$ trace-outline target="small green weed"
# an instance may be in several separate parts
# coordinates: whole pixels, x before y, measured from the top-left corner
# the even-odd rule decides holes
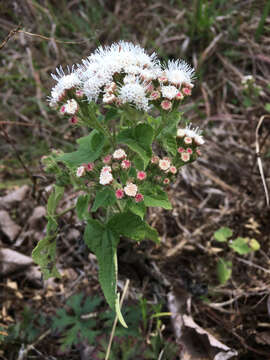
[[[233,230],[227,227],[222,227],[214,233],[214,239],[221,243],[227,243],[230,248],[236,253],[240,255],[245,255],[260,249],[260,245],[257,240],[252,238],[246,237],[238,237],[232,240]],[[232,267],[233,265],[231,260],[227,260],[220,257],[217,264],[217,276],[220,284],[224,284],[231,278],[232,272]]]

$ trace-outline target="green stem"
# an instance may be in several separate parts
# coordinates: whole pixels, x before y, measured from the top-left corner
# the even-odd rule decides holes
[[[70,207],[58,214],[56,214],[56,217],[60,217],[64,215],[68,212],[76,208],[76,205],[74,205]]]

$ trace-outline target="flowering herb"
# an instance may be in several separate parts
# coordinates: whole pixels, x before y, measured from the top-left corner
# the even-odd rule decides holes
[[[67,74],[60,66],[52,76],[56,83],[49,98],[49,105],[60,113],[73,126],[81,126],[87,128],[89,134],[77,140],[78,146],[76,151],[70,153],[54,152],[42,160],[47,171],[55,174],[56,184],[49,198],[47,207],[48,217],[47,236],[39,242],[33,252],[33,258],[40,265],[45,277],[59,276],[55,263],[57,227],[58,216],[56,209],[66,187],[71,185],[82,193],[77,199],[76,210],[78,218],[86,223],[84,238],[85,243],[96,256],[99,264],[99,280],[107,302],[117,313],[121,323],[126,326],[120,311],[117,289],[117,246],[121,238],[126,237],[136,241],[147,239],[159,242],[158,232],[146,222],[147,207],[162,207],[168,210],[172,208],[167,195],[168,185],[175,181],[180,167],[196,160],[202,154],[198,147],[204,143],[203,137],[199,128],[179,127],[181,116],[179,109],[182,101],[193,92],[194,70],[182,60],[171,60],[166,64],[160,62],[155,54],[149,55],[140,46],[121,41],[108,47],[100,47],[79,65],[67,69]]]

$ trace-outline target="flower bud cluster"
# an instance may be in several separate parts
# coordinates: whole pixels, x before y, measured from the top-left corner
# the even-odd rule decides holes
[[[198,128],[191,128],[191,124],[184,128],[179,128],[177,131],[177,144],[178,148],[177,150],[179,155],[182,162],[182,163],[186,163],[194,161],[199,156],[201,156],[201,152],[199,148],[198,147],[204,144],[204,141],[201,130],[197,127]]]

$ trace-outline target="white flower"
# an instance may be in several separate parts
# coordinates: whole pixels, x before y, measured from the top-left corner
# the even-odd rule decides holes
[[[86,171],[85,167],[83,166],[81,166],[77,168],[76,175],[77,177],[81,177],[85,175]]]
[[[75,99],[70,99],[72,100],[67,100],[67,102],[64,106],[65,110],[65,113],[72,115],[74,115],[78,109],[78,104]]]
[[[117,160],[119,160],[123,159],[127,156],[124,150],[122,149],[117,149],[113,154],[113,158]]]
[[[111,94],[105,93],[103,97],[103,102],[107,104],[111,104],[112,103],[116,100],[116,96],[113,94]]]
[[[132,183],[128,183],[124,188],[124,191],[127,196],[130,196],[135,197],[138,189],[136,185]]]
[[[136,76],[131,74],[127,75],[126,75],[123,80],[123,83],[126,84],[131,83],[135,83],[136,81]]]
[[[169,60],[168,63],[167,68],[164,68],[164,71],[169,82],[177,86],[179,86],[183,84],[188,84],[186,85],[193,86],[192,81],[194,78],[194,69],[184,61],[182,60]]]
[[[149,110],[148,99],[146,96],[147,91],[146,86],[137,79],[135,83],[128,83],[122,86],[119,90],[119,99],[124,103],[133,103],[137,108],[141,110],[147,111]]]
[[[160,159],[159,162],[159,166],[161,170],[165,171],[169,169],[171,165],[171,163],[169,159]]]
[[[100,175],[99,182],[101,185],[106,185],[110,184],[113,180],[113,177],[110,171],[101,171]]]
[[[185,136],[186,134],[185,129],[181,128],[180,127],[177,131],[177,137],[181,137],[181,138]]]
[[[53,79],[57,81],[57,84],[52,88],[51,93],[51,97],[49,97],[50,102],[51,106],[52,106],[58,103],[64,95],[66,90],[79,86],[81,82],[78,76],[77,70],[75,71],[73,66],[71,70],[67,68],[69,73],[66,75],[63,70],[61,66],[58,68],[56,68],[57,75],[53,74],[50,75],[54,78]]]
[[[179,90],[174,86],[162,86],[161,88],[162,96],[170,100],[174,99],[177,94],[178,94]]]

